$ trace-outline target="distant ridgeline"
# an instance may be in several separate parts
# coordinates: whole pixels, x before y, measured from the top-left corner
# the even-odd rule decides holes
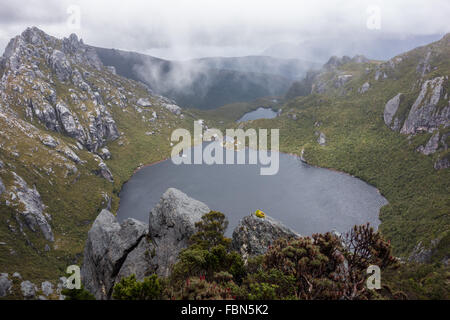
[[[144,82],[156,93],[172,98],[180,105],[188,108],[213,109],[230,103],[250,101],[263,97],[284,95],[294,79],[302,79],[308,70],[317,66],[316,64],[294,59],[279,59],[270,57],[256,56],[233,58],[204,58],[181,62],[165,60],[142,54],[111,49],[94,48],[104,65],[114,66],[119,75],[135,80]]]

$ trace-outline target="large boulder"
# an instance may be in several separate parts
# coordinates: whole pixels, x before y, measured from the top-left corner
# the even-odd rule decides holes
[[[425,155],[429,155],[435,153],[439,146],[439,132],[436,132],[425,145],[426,146],[420,146],[417,150]]]
[[[301,236],[294,231],[285,226],[280,222],[266,215],[265,218],[258,217],[254,214],[252,214],[243,218],[233,232],[232,239],[232,247],[241,254],[244,260],[247,261],[249,257],[260,255],[265,253],[270,245],[276,240],[280,238],[297,238]]]
[[[139,243],[142,238],[147,234],[147,226],[139,221],[132,219],[127,219],[121,224],[118,223],[116,218],[113,214],[106,210],[102,210],[98,216],[89,232],[84,252],[84,260],[81,272],[82,280],[86,289],[92,293],[98,299],[106,299],[110,297],[115,283],[115,278],[119,272],[121,267],[127,256]]]
[[[52,283],[48,281],[45,281],[41,283],[41,289],[42,293],[46,296],[50,296],[54,291],[53,292],[53,287]]]
[[[28,281],[25,281],[21,282],[21,290],[22,294],[25,299],[34,299],[37,291],[37,287],[31,282],[27,280]]]
[[[13,281],[9,280],[8,275],[7,273],[4,273],[0,274],[0,297],[4,297],[10,294],[10,291],[12,286],[12,282]]]
[[[201,220],[202,216],[211,210],[203,203],[189,197],[181,191],[170,187],[163,195],[160,201],[150,213],[149,222],[149,235],[157,247],[155,259],[159,262],[158,273],[163,276],[167,276],[170,270],[170,266],[175,262],[180,251],[188,246],[188,240],[196,232],[195,223]]]
[[[22,204],[22,208],[19,210],[27,225],[35,233],[39,228],[47,241],[54,241],[54,236],[48,220],[50,216],[44,212],[46,207],[43,203],[40,195],[36,188],[30,188],[24,179],[22,178],[14,172],[13,173],[15,184],[11,189],[17,197],[17,200]]]

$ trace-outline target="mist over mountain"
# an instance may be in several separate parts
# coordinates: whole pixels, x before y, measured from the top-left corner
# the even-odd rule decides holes
[[[144,82],[156,93],[172,98],[180,105],[188,108],[211,109],[230,103],[242,101],[250,101],[263,97],[284,95],[294,79],[302,79],[308,69],[317,68],[317,64],[295,59],[281,59],[269,57],[255,56],[232,58],[205,58],[186,61],[170,61],[138,53],[124,51],[113,49],[95,48],[100,58],[105,65],[114,66],[119,75],[135,80]]]
[[[263,56],[226,57],[208,57],[190,60],[209,68],[231,70],[245,72],[249,72],[262,73],[282,76],[291,79],[300,79],[304,77],[306,72],[312,69],[318,69],[322,65],[311,61],[302,60],[293,58],[289,58],[287,59],[261,55]]]
[[[323,36],[306,40],[299,43],[291,42],[281,42],[271,45],[260,54],[264,55],[287,59],[303,59],[316,62],[324,63],[332,56],[345,56],[364,55],[370,59],[379,60],[387,60],[401,53],[426,44],[442,39],[443,33],[427,35],[409,35],[401,37],[396,36],[378,35],[368,32],[366,32],[361,35],[359,34],[352,37],[341,37],[338,42],[332,37]]]

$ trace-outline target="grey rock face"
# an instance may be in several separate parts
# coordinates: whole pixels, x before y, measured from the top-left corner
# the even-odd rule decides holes
[[[103,160],[107,160],[111,158],[111,154],[109,150],[106,148],[102,148],[99,153],[99,155]]]
[[[0,195],[6,191],[6,187],[5,187],[1,178],[0,179]]]
[[[430,263],[434,252],[434,250],[439,243],[440,239],[434,239],[428,247],[424,246],[424,245],[421,241],[415,246],[408,259],[410,262],[423,263]]]
[[[427,73],[431,71],[431,67],[429,63],[429,62],[431,55],[431,51],[429,51],[425,56],[419,63],[416,69],[417,72],[421,74],[421,76],[423,76]]]
[[[60,124],[55,110],[51,105],[45,102],[40,104],[36,101],[30,99],[29,103],[29,107],[34,115],[50,130],[60,132],[61,130]]]
[[[334,84],[334,85],[336,88],[340,88],[344,86],[347,82],[351,80],[353,76],[348,74],[349,75],[345,74],[347,75],[339,75],[336,80]]]
[[[323,132],[319,132],[319,136],[317,140],[317,141],[321,146],[325,146],[326,144],[326,136]]]
[[[184,248],[188,246],[188,240],[196,232],[195,223],[201,220],[202,216],[211,210],[203,203],[188,197],[185,193],[173,188],[169,188],[163,195],[160,201],[150,213],[149,222],[149,235],[157,247],[155,260],[159,261],[158,275],[168,276],[170,266],[176,261],[179,252]]]
[[[232,247],[242,255],[245,260],[253,256],[264,254],[268,248],[276,239],[283,238],[296,238],[301,236],[274,219],[268,216],[264,218],[260,218],[253,214],[252,214],[243,218],[233,232],[232,241]]]
[[[4,273],[0,274],[0,297],[4,297],[10,294],[12,292],[10,292],[12,285],[12,281],[8,279],[8,274]]]
[[[49,64],[52,69],[56,74],[59,80],[62,81],[66,81],[70,79],[72,73],[72,69],[71,66],[64,53],[58,50],[54,50],[52,54],[49,59]]]
[[[41,142],[46,146],[51,147],[49,148],[54,148],[59,145],[59,143],[56,139],[49,135],[44,136],[46,137],[41,137]]]
[[[150,107],[152,106],[151,102],[147,99],[143,98],[141,98],[137,101],[137,105],[139,105],[141,107]]]
[[[43,283],[42,281],[41,287],[42,291],[45,296],[49,296],[49,295],[53,294],[53,284],[48,281],[44,281]]]
[[[425,131],[430,132],[439,128],[440,125],[448,125],[450,122],[450,102],[446,101],[444,107],[441,108],[437,107],[443,92],[443,87],[444,77],[437,77],[433,79],[425,81],[422,86],[420,93],[410,110],[407,119],[406,119],[400,132],[404,134],[413,134]]]
[[[65,131],[69,136],[82,141],[84,140],[85,134],[83,129],[69,109],[66,104],[61,102],[56,105],[56,110],[58,117],[61,122],[62,126]]]
[[[110,182],[114,182],[113,176],[111,172],[107,166],[104,162],[100,162],[99,165],[99,170],[97,170],[97,174]]]
[[[41,199],[39,192],[34,187],[33,189],[29,188],[27,184],[21,177],[14,173],[13,173],[15,180],[15,184],[13,188],[20,202],[24,205],[24,209],[21,213],[26,223],[31,230],[35,232],[38,229],[40,229],[44,236],[48,241],[54,241],[53,233],[46,216],[44,212],[45,207]]]
[[[139,242],[138,246],[134,249],[128,254],[119,271],[116,279],[121,279],[129,276],[133,273],[136,277],[136,279],[140,281],[154,273],[161,275],[157,270],[161,269],[159,265],[164,266],[164,261],[158,260],[158,257],[156,255],[157,250],[159,250],[150,238],[151,237],[146,236]]]
[[[36,293],[37,289],[35,285],[31,282],[27,280],[28,281],[24,281],[21,283],[21,287],[22,295],[23,295],[25,299],[31,299],[35,298]]]
[[[147,225],[133,219],[128,219],[121,224],[118,223],[114,215],[106,210],[102,210],[88,233],[88,237],[85,248],[83,265],[81,271],[82,280],[86,289],[92,293],[98,299],[105,299],[110,298],[116,278],[128,254],[136,247],[147,232]]]
[[[81,160],[73,150],[66,146],[57,150],[62,153],[71,160],[76,163],[80,163],[81,161]]]
[[[398,109],[400,103],[401,93],[399,93],[394,97],[387,102],[385,106],[384,113],[384,121],[386,125],[392,128],[393,128],[393,125],[391,125],[393,118],[395,115]]]
[[[181,114],[181,108],[179,106],[172,104],[164,104],[165,108],[174,114],[179,115]]]
[[[429,155],[433,153],[438,149],[439,143],[439,132],[436,132],[430,139],[425,146],[420,146],[417,150],[425,155]]]

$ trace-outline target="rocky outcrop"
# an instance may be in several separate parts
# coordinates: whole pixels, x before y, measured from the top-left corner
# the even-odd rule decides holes
[[[181,113],[181,108],[178,106],[174,104],[165,104],[164,107],[171,112],[176,115],[180,115]]]
[[[5,186],[3,183],[2,179],[0,177],[0,195],[6,191],[6,187]]]
[[[60,51],[55,49],[52,53],[50,57],[48,62],[50,66],[55,73],[59,80],[64,82],[70,79],[72,73],[72,69],[71,66],[64,53]]]
[[[431,51],[428,51],[423,59],[422,58],[417,66],[416,70],[423,78],[423,76],[431,71],[430,60],[431,55]]]
[[[403,94],[399,93],[394,97],[387,102],[385,106],[384,113],[384,121],[387,126],[394,130],[398,130],[398,119],[397,117],[393,124],[392,121],[397,111],[400,104],[401,95]]]
[[[440,239],[436,239],[432,240],[430,244],[426,247],[420,240],[417,244],[413,249],[408,259],[409,262],[424,263],[430,263],[432,259],[435,252],[436,247],[440,244]]]
[[[95,171],[96,174],[102,177],[112,183],[114,180],[113,175],[106,164],[102,161],[101,160],[98,166],[98,170]]]
[[[316,134],[318,137],[317,142],[320,144],[318,145],[325,146],[326,144],[326,135],[322,132],[316,132]]]
[[[137,105],[141,107],[151,107],[152,105],[150,101],[148,101],[150,100],[145,98],[141,98],[137,101]]]
[[[434,167],[437,170],[445,169],[450,168],[450,155],[446,154],[448,155],[445,155],[441,158],[440,158],[435,162]]]
[[[189,197],[177,189],[170,188],[163,195],[160,201],[150,213],[150,226],[133,219],[128,219],[119,224],[113,214],[105,210],[100,213],[89,232],[84,253],[84,260],[82,270],[82,280],[87,290],[94,294],[97,299],[107,299],[111,297],[114,284],[122,278],[135,273],[138,280],[142,280],[145,276],[156,273],[161,276],[168,276],[172,265],[177,261],[179,252],[188,246],[188,240],[196,232],[195,223],[201,219],[202,215],[210,211],[206,205]]]
[[[211,210],[203,203],[189,197],[181,191],[170,187],[163,195],[160,201],[150,213],[149,222],[149,235],[157,247],[156,254],[156,258],[159,262],[159,266],[158,273],[165,276],[169,274],[170,267],[176,260],[179,252],[184,248],[188,246],[188,241],[195,232],[195,223],[201,220],[202,216]]]
[[[35,298],[37,287],[31,282],[27,280],[28,281],[23,281],[21,284],[21,291],[24,298],[25,299],[31,299]]]
[[[365,82],[358,90],[358,92],[362,94],[368,91],[370,87],[370,83],[369,82]]]
[[[301,236],[274,219],[266,215],[266,218],[260,218],[253,214],[252,214],[243,218],[233,232],[232,241],[232,245],[233,249],[239,252],[245,260],[253,256],[264,254],[272,243],[279,238],[295,238]]]
[[[119,272],[124,261],[129,253],[138,245],[140,241],[147,233],[147,226],[144,224],[133,219],[128,219],[121,224],[118,223],[114,215],[106,210],[102,210],[98,216],[89,232],[84,252],[84,260],[81,272],[82,280],[86,289],[92,293],[98,299],[105,299],[111,296],[113,286],[115,282],[115,278]]]
[[[420,146],[417,150],[417,151],[422,153],[425,155],[429,155],[437,151],[439,144],[439,132],[436,132],[430,139],[425,146]]]
[[[11,41],[1,60],[3,66],[5,70],[0,87],[7,87],[12,80],[7,81],[12,72],[16,78],[19,73],[22,77],[21,85],[13,84],[14,91],[23,94],[26,101],[26,116],[37,120],[50,130],[62,133],[77,140],[91,152],[95,152],[107,142],[117,139],[119,135],[114,119],[104,105],[102,97],[98,91],[105,88],[100,89],[86,80],[91,74],[84,69],[89,67],[98,70],[102,70],[103,66],[94,49],[86,45],[73,34],[68,38],[64,38],[62,41],[47,35],[37,28],[30,28]],[[31,93],[24,90],[23,85],[30,85],[33,89]],[[41,68],[41,64],[46,64],[47,69]],[[68,95],[60,94],[68,89]],[[22,105],[20,98],[15,104]],[[85,106],[92,103],[93,109]],[[104,79],[100,79],[104,84],[108,84]],[[55,85],[58,81],[60,86]],[[45,58],[43,63],[41,58]],[[105,94],[110,94],[108,90]]]
[[[9,295],[11,292],[12,282],[9,278],[7,273],[1,273],[0,276],[0,298]]]
[[[49,241],[54,241],[52,229],[48,221],[50,215],[44,214],[45,207],[42,201],[39,193],[35,188],[31,189],[23,179],[15,173],[13,172],[15,183],[11,189],[14,195],[13,198],[16,198],[23,205],[23,209],[19,209],[22,216],[30,229],[35,232],[40,229],[45,238]]]
[[[50,296],[54,291],[53,292],[53,287],[52,283],[48,281],[45,281],[41,283],[41,289],[42,293],[46,296]]]
[[[438,105],[442,97],[443,90],[444,76],[424,81],[418,97],[412,106],[406,119],[400,131],[402,134],[414,134],[420,132],[431,132],[437,129],[442,125],[448,125],[450,122],[450,101],[444,101],[442,106]]]
[[[338,75],[334,83],[335,88],[341,88],[349,81],[354,77],[350,74],[344,74],[342,75]]]

